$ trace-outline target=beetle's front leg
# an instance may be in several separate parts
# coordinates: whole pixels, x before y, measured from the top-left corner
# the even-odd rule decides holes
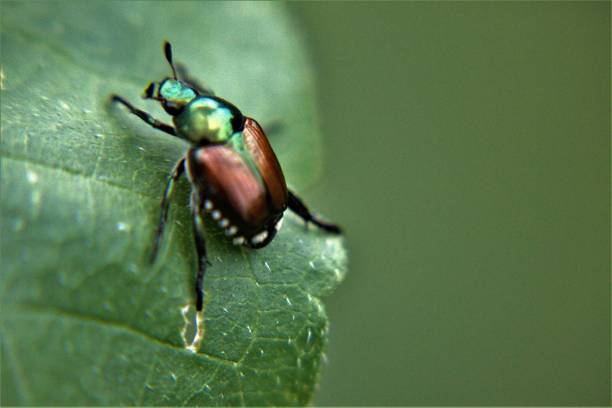
[[[204,297],[203,282],[207,264],[207,255],[204,228],[204,215],[201,210],[202,209],[197,190],[195,189],[192,191],[191,202],[193,221],[193,230],[195,241],[197,256],[197,271],[195,284],[196,300],[196,311],[200,312],[203,308],[203,301]]]
[[[289,209],[295,213],[300,217],[307,223],[309,222],[330,233],[339,234],[342,232],[340,227],[338,225],[324,221],[319,218],[312,213],[303,202],[303,201],[290,191],[288,193],[288,205]]]
[[[123,105],[133,114],[137,116],[145,122],[151,126],[173,136],[177,136],[176,130],[173,127],[158,120],[148,113],[142,110],[135,107],[129,102],[120,96],[116,95],[111,95],[111,101],[114,103],[119,103]]]

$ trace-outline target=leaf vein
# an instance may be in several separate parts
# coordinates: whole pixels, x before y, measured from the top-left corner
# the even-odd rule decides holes
[[[32,402],[28,402],[29,388],[25,379],[25,376],[19,364],[13,349],[12,345],[9,341],[5,330],[1,330],[3,331],[2,342],[4,345],[4,349],[6,352],[6,357],[3,362],[9,360],[12,366],[18,388],[22,389],[17,394],[24,397],[23,405],[30,405]]]
[[[39,316],[50,315],[56,318],[64,318],[101,326],[105,328],[123,332],[140,337],[159,346],[169,348],[187,353],[192,353],[183,347],[150,335],[150,334],[120,322],[105,319],[98,316],[88,315],[82,313],[45,305],[44,308],[38,305],[29,304],[14,305],[21,313],[31,313]],[[194,354],[195,358],[200,358],[210,363],[215,363],[233,367],[236,365],[236,362],[200,351]]]
[[[87,180],[88,179],[101,184],[137,195],[145,199],[154,201],[157,199],[152,195],[151,195],[131,189],[124,185],[112,182],[106,179],[100,179],[90,174],[85,174],[69,168],[58,166],[54,166],[41,161],[33,160],[30,158],[13,154],[6,151],[7,150],[0,149],[0,157],[11,160],[21,162],[28,164],[33,164],[44,168],[61,172],[71,176],[79,177]]]
[[[145,395],[146,390],[149,384],[148,383],[150,379],[151,375],[154,371],[154,368],[157,363],[158,359],[158,357],[157,352],[153,357],[151,364],[148,369],[147,374],[138,399],[138,403],[137,406],[143,406]]]

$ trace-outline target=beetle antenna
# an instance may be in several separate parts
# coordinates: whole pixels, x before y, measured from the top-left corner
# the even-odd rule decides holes
[[[165,41],[164,44],[164,50],[165,56],[168,62],[172,69],[174,79],[177,80],[177,76],[175,67],[173,61],[171,44],[167,41]]]

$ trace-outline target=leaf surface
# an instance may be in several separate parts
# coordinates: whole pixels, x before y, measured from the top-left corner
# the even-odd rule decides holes
[[[158,263],[152,267],[147,262],[167,175],[187,145],[153,129],[122,109],[109,106],[108,95],[115,92],[169,123],[169,119],[157,105],[138,98],[146,84],[170,74],[160,49],[164,38],[173,42],[175,58],[190,68],[190,73],[264,125],[281,119],[283,132],[270,138],[291,186],[302,187],[316,178],[320,164],[320,143],[317,131],[311,69],[298,36],[281,4],[100,2],[22,3],[2,2],[1,35],[0,250],[0,324],[2,348],[2,405],[239,405],[303,405],[311,400],[316,384],[328,323],[321,301],[341,280],[347,268],[342,240],[305,227],[297,217],[287,213],[283,229],[269,247],[256,251],[233,247],[213,225],[206,230],[211,264],[206,275],[205,335],[199,354],[184,348],[193,332],[186,306],[193,304],[194,249],[188,205],[189,186],[184,179],[177,186]]]

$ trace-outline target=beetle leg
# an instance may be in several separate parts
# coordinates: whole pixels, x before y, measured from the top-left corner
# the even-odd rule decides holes
[[[310,211],[303,202],[303,201],[290,191],[288,193],[288,205],[289,209],[295,213],[300,217],[307,223],[309,222],[330,233],[339,234],[341,233],[341,229],[338,225],[331,223],[326,222],[320,219],[316,216],[310,212]]]
[[[175,63],[175,66],[181,81],[197,91],[200,94],[206,96],[214,96],[214,92],[211,89],[204,86],[196,79],[190,76],[187,69],[183,64],[179,63]]]
[[[167,133],[173,136],[177,136],[176,130],[173,127],[158,120],[148,113],[135,107],[129,102],[123,98],[117,95],[111,95],[111,102],[117,102],[122,104],[133,114],[137,116],[145,122],[154,128],[158,129]]]
[[[155,235],[153,249],[151,255],[150,262],[153,263],[157,256],[159,249],[165,226],[167,220],[170,198],[174,189],[174,184],[184,172],[185,168],[185,158],[183,157],[178,161],[173,169],[169,178],[168,179],[161,203],[161,212],[157,230]]]
[[[192,201],[193,229],[197,255],[197,270],[195,286],[196,298],[196,311],[200,312],[203,308],[204,291],[203,290],[203,282],[207,264],[207,255],[204,230],[204,215],[202,214],[200,202],[197,191],[195,189],[192,193]]]

